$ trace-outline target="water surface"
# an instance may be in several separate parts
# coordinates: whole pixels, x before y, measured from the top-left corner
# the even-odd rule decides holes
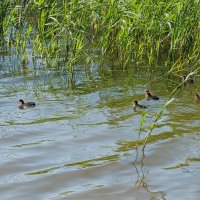
[[[139,146],[148,133],[150,125],[175,86],[174,81],[178,83],[178,80],[159,79],[144,85],[159,75],[140,71],[136,72],[108,71],[104,76],[99,74],[97,66],[93,65],[92,78],[87,76],[83,68],[77,66],[76,75],[77,84],[75,90],[67,90],[67,73],[56,70],[33,69],[24,75],[20,70],[10,73],[12,66],[7,60],[1,60],[0,97],[0,111],[1,115],[0,128],[0,199],[11,200],[34,199],[71,199],[75,200],[102,199],[107,200],[160,199],[175,200],[182,199],[200,200],[200,177],[199,173],[200,149],[200,121],[199,104],[194,103],[194,94],[199,90],[198,85],[184,87],[178,91],[173,101],[163,112],[162,119],[155,127],[145,149],[145,157],[141,163],[143,156],[140,145],[137,150],[137,140]],[[139,126],[144,111],[132,112],[132,102],[136,99],[148,106],[146,118],[139,140]],[[28,101],[36,101],[37,107],[28,109],[18,109],[18,98],[22,98]],[[147,88],[161,97],[159,101],[146,101],[143,94]]]

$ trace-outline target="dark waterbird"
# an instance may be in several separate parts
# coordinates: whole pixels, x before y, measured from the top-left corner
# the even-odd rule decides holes
[[[19,102],[21,102],[21,106],[20,104],[19,108],[22,109],[25,107],[35,107],[36,106],[35,102],[27,102],[25,103],[23,99],[19,99]]]
[[[194,84],[194,79],[190,78],[189,77],[186,81],[186,77],[188,76],[184,75],[182,77],[184,84],[184,85],[189,84]]]
[[[193,78],[189,77],[187,79],[187,75],[183,74],[185,75],[175,74],[174,75],[179,77],[180,79],[181,77],[181,80],[184,86],[192,84],[196,83],[195,82],[195,80]]]
[[[136,113],[137,108],[142,109],[148,108],[147,107],[147,106],[139,104],[137,100],[135,100],[133,104],[133,109]]]
[[[150,91],[148,90],[146,90],[146,94],[145,95],[147,100],[151,100],[151,99],[155,100],[159,100],[159,97],[155,95],[152,95]]]
[[[195,97],[195,101],[196,103],[200,103],[200,95],[198,94],[196,94]]]

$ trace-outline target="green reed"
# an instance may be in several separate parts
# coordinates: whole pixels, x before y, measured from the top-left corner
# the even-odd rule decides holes
[[[83,59],[92,61],[91,54],[96,54],[98,48],[98,55],[103,60],[108,60],[114,63],[114,68],[122,68],[133,67],[139,63],[151,67],[161,65],[172,72],[178,68],[193,70],[199,65],[200,49],[199,24],[200,18],[199,9],[200,1],[182,0],[178,2],[172,0],[164,2],[160,0],[144,0],[140,1],[136,0],[120,0],[116,1],[112,0],[87,0],[89,1],[79,0],[60,1],[54,0],[49,1],[39,0],[19,1],[15,0],[11,1],[3,0],[0,5],[1,19],[0,25],[4,38],[8,45],[7,46],[11,45],[16,48],[16,55],[20,55],[23,63],[28,54],[27,47],[31,47],[31,57],[36,59],[40,57],[44,59],[48,67],[60,67],[68,71],[73,74],[73,66],[77,64]],[[58,63],[61,59],[64,63],[61,67]]]

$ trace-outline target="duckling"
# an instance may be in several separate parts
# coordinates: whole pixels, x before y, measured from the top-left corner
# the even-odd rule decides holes
[[[139,104],[137,100],[135,100],[133,105],[133,109],[136,113],[136,109],[138,108],[143,109],[147,108],[147,106]]]
[[[184,85],[189,84],[194,84],[194,79],[190,78],[189,77],[186,81],[186,77],[188,76],[184,75],[183,74],[182,79],[184,83]]]
[[[22,109],[25,107],[35,107],[36,106],[35,102],[27,102],[25,103],[23,99],[19,99],[19,102],[21,102],[21,106],[20,104],[19,108]]]
[[[149,90],[146,90],[146,94],[145,95],[147,100],[151,100],[151,99],[155,100],[159,100],[159,97],[156,96],[151,94]]]
[[[185,86],[189,84],[194,84],[194,82],[195,82],[193,78],[190,78],[190,77],[186,80],[187,75],[186,74],[182,75],[178,74],[174,74],[174,75],[179,77],[179,79],[180,77],[183,84],[183,86]]]
[[[196,94],[195,97],[195,101],[196,103],[200,103],[200,95],[198,94]]]

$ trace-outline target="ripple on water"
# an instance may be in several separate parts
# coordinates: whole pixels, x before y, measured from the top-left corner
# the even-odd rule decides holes
[[[152,123],[169,95],[166,91],[174,88],[162,89],[167,86],[164,81],[150,87],[162,98],[159,102],[144,100],[145,83],[149,81],[144,77],[139,80],[134,78],[134,75],[124,77],[121,73],[116,81],[112,79],[101,83],[94,87],[94,82],[91,88],[87,81],[87,90],[83,82],[75,92],[68,92],[59,81],[58,75],[49,73],[45,75],[50,77],[53,84],[45,80],[19,75],[2,79],[0,89],[1,93],[0,106],[1,119],[0,124],[0,156],[1,160],[0,169],[0,198],[9,199],[94,199],[128,199],[176,199],[181,198],[198,199],[199,172],[199,158],[200,122],[199,105],[191,103],[191,90],[184,89],[184,94],[178,93],[173,102],[164,109],[161,120],[157,123],[150,137],[146,148],[144,162],[139,162],[143,154],[138,150],[142,145]],[[148,105],[146,118],[142,129],[139,128],[143,112],[132,112],[132,101],[136,98]],[[20,110],[18,100],[20,98],[35,101],[37,106],[33,108]],[[138,80],[138,84],[129,84],[134,82]],[[137,152],[139,159],[135,161]],[[142,130],[139,138],[138,132]]]

